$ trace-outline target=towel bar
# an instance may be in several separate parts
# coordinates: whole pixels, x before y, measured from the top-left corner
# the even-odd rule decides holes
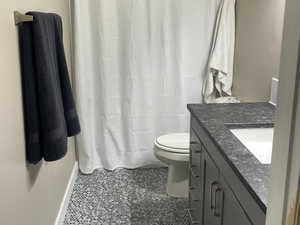
[[[15,11],[14,12],[15,25],[19,25],[17,24],[24,22],[28,22],[33,21],[33,16],[29,15],[25,15],[20,13],[21,12]]]

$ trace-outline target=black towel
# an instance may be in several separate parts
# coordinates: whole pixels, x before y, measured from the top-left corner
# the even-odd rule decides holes
[[[27,160],[31,163],[36,163],[43,158],[47,161],[53,161],[64,157],[67,151],[67,137],[75,135],[81,131],[72,93],[63,45],[62,22],[60,17],[56,14],[51,13],[29,12],[28,15],[32,15],[34,19],[33,22],[25,22],[19,25],[20,52],[22,69],[22,83],[23,95],[24,115],[26,139],[26,154]]]

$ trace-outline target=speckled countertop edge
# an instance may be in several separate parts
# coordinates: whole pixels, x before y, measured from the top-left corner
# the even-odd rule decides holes
[[[229,129],[233,128],[250,127],[273,127],[274,123],[275,107],[268,103],[240,103],[236,104],[189,104],[188,108],[191,113],[198,121],[200,125],[208,134],[219,150],[233,169],[239,175],[241,180],[245,185],[249,191],[262,207],[263,207],[265,211],[268,203],[268,189],[270,165],[260,163],[253,154],[249,152],[247,148],[233,135]]]

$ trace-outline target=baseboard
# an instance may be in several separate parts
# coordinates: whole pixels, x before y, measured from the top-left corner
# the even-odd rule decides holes
[[[71,175],[69,179],[67,187],[64,195],[59,209],[58,214],[56,218],[55,225],[63,225],[63,224],[67,209],[71,196],[76,179],[78,175],[78,162],[75,162],[73,167]]]

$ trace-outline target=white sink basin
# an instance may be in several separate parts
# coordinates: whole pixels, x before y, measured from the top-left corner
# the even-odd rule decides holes
[[[262,164],[271,164],[272,150],[273,137],[273,133],[274,129],[272,128],[243,128],[241,129],[230,129],[230,130],[248,149]]]

